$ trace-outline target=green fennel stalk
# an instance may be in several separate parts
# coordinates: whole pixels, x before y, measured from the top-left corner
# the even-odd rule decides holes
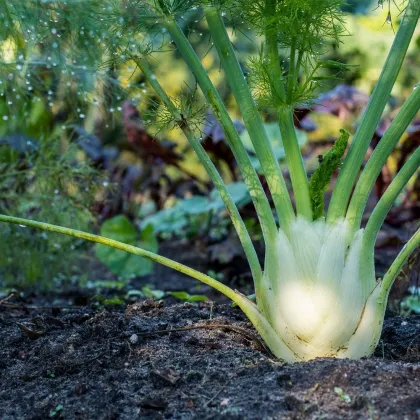
[[[206,170],[215,187],[219,193],[229,213],[240,240],[249,263],[254,281],[257,286],[260,282],[262,277],[262,272],[256,252],[248,232],[241,216],[237,208],[229,194],[225,185],[220,175],[201,144],[188,125],[188,121],[184,120],[179,110],[171,100],[157,80],[145,58],[133,59],[146,77],[149,83],[170,112],[181,129]]]
[[[259,217],[264,236],[268,238],[274,238],[276,227],[270,206],[259,179],[236,129],[218,93],[192,47],[174,19],[170,16],[165,15],[163,19],[163,23],[165,27],[171,35],[192,72],[195,76],[205,96],[212,108],[215,115],[225,131],[227,140],[232,150],[241,170],[244,180],[248,187]],[[292,211],[290,204],[290,208],[286,215],[281,214],[283,219]]]
[[[420,15],[420,2],[415,0],[410,0],[407,5],[399,28],[389,54],[378,81],[353,140],[351,146],[339,175],[331,200],[328,212],[328,220],[332,222],[345,214],[352,189],[365,155],[390,95],[393,86],[400,70]]]
[[[267,63],[267,73],[270,80],[270,85],[272,96],[277,99],[277,108],[278,120],[287,162],[291,177],[292,184],[296,200],[297,212],[312,220],[312,207],[310,197],[308,180],[294,127],[293,118],[293,106],[287,102],[285,88],[280,66],[279,67],[280,59],[277,38],[276,27],[268,20],[266,25],[265,34],[265,56]],[[276,3],[274,0],[266,0],[265,7],[267,16],[271,16],[273,9]],[[288,84],[293,90],[293,77],[288,78]],[[291,62],[295,61],[292,57],[293,53],[291,51]]]
[[[281,171],[266,133],[249,88],[239,64],[219,11],[214,8],[205,8],[205,14],[212,37],[228,81],[237,102],[246,126],[271,192],[281,226],[287,226],[293,218],[292,213],[289,195]],[[307,193],[307,200],[301,200],[301,190],[295,190],[297,203],[298,212],[305,215],[308,219],[311,219],[311,211],[309,197]],[[292,127],[293,134],[295,132],[294,127]],[[303,187],[303,194],[306,192]]]
[[[377,235],[388,213],[403,189],[418,170],[420,166],[420,147],[413,153],[397,174],[379,201],[371,215],[365,229],[365,243],[366,255],[372,255]]]
[[[414,89],[413,93],[408,98],[395,118],[392,122],[372,154],[361,174],[350,202],[346,217],[354,231],[360,226],[363,213],[370,194],[381,169],[419,110],[420,108],[420,89]]]

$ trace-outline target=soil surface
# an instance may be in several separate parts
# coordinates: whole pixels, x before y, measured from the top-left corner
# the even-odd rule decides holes
[[[420,316],[415,315],[405,318],[390,316],[386,319],[381,341],[374,357],[360,361],[320,359],[307,363],[285,364],[276,360],[264,349],[257,335],[240,310],[229,305],[206,302],[194,305],[189,303],[173,305],[160,301],[148,300],[132,304],[120,311],[95,310],[90,307],[75,307],[66,309],[0,306],[0,419],[42,419],[53,418],[76,419],[164,419],[420,419]]]

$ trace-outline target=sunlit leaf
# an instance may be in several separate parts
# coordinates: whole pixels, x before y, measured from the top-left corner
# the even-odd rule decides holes
[[[100,234],[105,237],[143,248],[153,252],[157,252],[158,245],[153,226],[148,224],[139,235],[135,227],[126,216],[120,215],[109,220],[105,221],[101,228]],[[98,244],[95,248],[97,257],[114,273],[125,279],[135,276],[143,276],[148,274],[153,271],[153,264],[150,260],[127,253],[126,252]]]

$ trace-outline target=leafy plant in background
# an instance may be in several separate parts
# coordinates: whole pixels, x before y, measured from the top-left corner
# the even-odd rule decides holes
[[[89,240],[153,260],[193,277],[213,287],[230,298],[244,311],[273,353],[279,358],[289,361],[300,361],[322,356],[358,358],[372,354],[379,339],[389,290],[401,267],[420,242],[420,229],[407,243],[382,279],[375,279],[374,260],[374,243],[385,217],[400,193],[420,166],[420,148],[416,149],[401,169],[377,204],[365,228],[361,230],[361,219],[370,193],[381,168],[420,108],[420,89],[414,89],[360,173],[364,158],[399,71],[420,15],[420,1],[408,0],[392,47],[377,84],[342,165],[341,161],[349,135],[345,130],[311,179],[307,177],[293,121],[294,107],[310,102],[318,85],[325,77],[322,69],[333,67],[337,71],[345,69],[344,64],[322,60],[329,38],[338,43],[344,32],[340,0],[264,0],[238,1],[150,0],[141,2],[83,1],[83,15],[88,16],[93,26],[78,23],[80,2],[48,1],[47,20],[34,15],[33,5],[9,0],[4,6],[3,16],[12,31],[20,20],[26,41],[34,36],[25,34],[29,25],[31,35],[51,31],[50,19],[64,19],[81,45],[99,37],[109,60],[118,62],[133,61],[139,68],[160,101],[166,124],[181,129],[207,171],[228,210],[247,257],[254,280],[257,304],[211,277],[176,262],[130,244],[50,224],[4,215],[0,216],[1,221],[25,225]],[[168,36],[192,72],[205,99],[223,128],[257,212],[265,243],[265,262],[262,270],[246,227],[221,177],[203,149],[196,132],[197,110],[192,99],[185,108],[183,101],[170,98],[158,81],[152,69],[154,51],[169,47]],[[272,197],[278,224],[251,160],[218,93],[179,23],[190,10],[203,12],[228,85],[232,90]],[[227,20],[245,22],[264,38],[260,55],[252,60],[253,89],[249,87],[226,29]],[[275,154],[256,104],[276,115],[282,138],[296,205],[295,211]],[[340,170],[326,215],[323,208],[323,195],[337,166]],[[280,61],[280,51],[289,58]],[[94,33],[87,37],[87,28]]]
[[[418,289],[416,292],[414,287],[412,288],[413,292],[413,293],[405,298],[401,303],[401,312],[404,313],[409,314],[411,313],[420,314],[420,294]]]
[[[219,230],[223,224],[220,218],[220,212],[226,208],[217,190],[212,190],[208,197],[202,196],[194,195],[186,199],[178,201],[174,206],[160,211],[152,215],[145,217],[141,222],[141,227],[153,226],[156,233],[167,237],[171,236],[182,237],[191,236],[199,234],[210,234],[214,219],[219,219],[216,225]],[[241,207],[249,203],[251,200],[246,184],[242,182],[228,184],[227,190],[233,201],[237,207]]]
[[[153,226],[149,223],[139,234],[135,227],[126,216],[121,215],[105,221],[101,227],[100,234],[105,237],[134,246],[138,246],[151,252],[158,252],[158,245]],[[109,269],[123,279],[127,279],[136,276],[143,276],[153,272],[153,261],[136,256],[128,254],[120,250],[97,244],[95,248],[96,254],[100,261],[107,265]]]
[[[14,126],[14,122],[4,123],[0,128],[0,208],[2,212],[15,213],[47,220],[52,223],[62,224],[69,220],[80,229],[88,229],[92,216],[89,209],[94,199],[99,174],[86,165],[76,164],[75,156],[78,150],[72,146],[67,146],[63,149],[59,139],[62,129],[51,130],[51,117],[46,111],[42,103],[34,102],[26,114],[21,112],[18,117],[26,120],[25,130],[21,125]],[[85,249],[82,241],[59,235],[38,235],[23,226],[3,225],[0,228],[1,241],[0,248],[0,275],[4,285],[9,287],[38,285],[38,289],[51,287],[52,283],[57,285],[72,278],[73,275],[78,275],[82,271],[74,267],[80,259],[80,248]],[[4,108],[4,101],[0,101],[0,109]]]

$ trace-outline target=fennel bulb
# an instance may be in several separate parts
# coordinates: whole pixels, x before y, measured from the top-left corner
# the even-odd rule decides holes
[[[358,329],[366,324],[362,322],[364,316],[371,316],[371,311],[366,310],[367,301],[371,297],[376,285],[372,269],[372,275],[364,279],[362,256],[364,230],[360,229],[351,237],[348,223],[342,219],[330,224],[323,219],[311,222],[302,217],[298,217],[291,224],[287,233],[280,229],[275,245],[275,251],[270,253],[270,258],[267,259],[263,282],[265,306],[264,314],[278,335],[292,351],[298,360],[308,360],[317,357],[362,357],[370,345],[359,347],[360,354],[353,354],[352,341],[360,333]]]

